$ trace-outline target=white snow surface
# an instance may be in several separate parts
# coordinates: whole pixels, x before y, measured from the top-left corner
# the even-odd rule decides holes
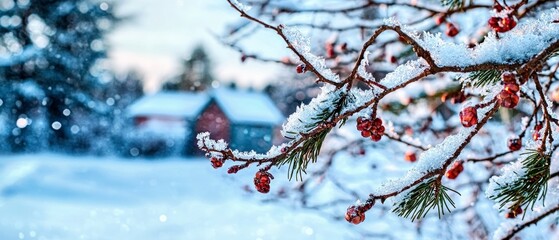
[[[80,239],[107,240],[112,239],[159,240],[250,239],[347,239],[347,229],[310,211],[273,203],[265,204],[261,200],[271,196],[248,193],[242,189],[243,184],[251,184],[254,171],[243,171],[231,178],[224,174],[225,169],[214,170],[207,159],[167,159],[155,161],[141,160],[126,160],[108,157],[74,157],[50,154],[3,156],[0,164],[0,239],[14,239],[71,240]],[[277,192],[277,185],[272,190]],[[275,180],[272,185],[280,180]]]

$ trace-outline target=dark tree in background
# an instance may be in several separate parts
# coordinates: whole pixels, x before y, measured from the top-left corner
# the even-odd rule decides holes
[[[87,120],[110,115],[110,107],[101,98],[107,82],[111,81],[111,75],[102,68],[102,61],[106,56],[107,46],[104,38],[117,21],[110,3],[96,0],[61,0],[15,1],[4,1],[0,10],[1,19],[0,30],[0,55],[10,57],[10,60],[3,61],[0,65],[0,75],[3,91],[12,91],[19,88],[13,99],[6,98],[1,111],[6,115],[5,119],[10,143],[14,151],[40,150],[34,142],[47,140],[51,149],[68,150],[88,149],[90,147],[87,141],[89,134],[99,134],[100,129],[108,127],[108,121]]]
[[[175,78],[164,84],[163,88],[164,90],[181,91],[202,91],[206,89],[211,88],[213,82],[215,81],[212,72],[212,64],[210,59],[205,49],[201,46],[197,46],[193,51],[189,59],[184,60],[183,65],[183,71],[180,75]]]

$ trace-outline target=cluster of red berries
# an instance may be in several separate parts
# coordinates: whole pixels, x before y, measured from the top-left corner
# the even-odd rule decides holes
[[[516,26],[517,23],[512,13],[512,8],[511,10],[508,6],[506,9],[501,5],[497,2],[496,2],[494,6],[495,12],[499,13],[504,10],[510,12],[503,17],[491,17],[488,21],[489,26],[497,32],[506,32],[512,29]]]
[[[210,160],[211,163],[213,168],[216,169],[222,167],[224,162],[223,160],[216,157],[211,157]]]
[[[268,172],[260,170],[261,171],[256,172],[254,179],[254,182],[256,190],[261,193],[267,193],[270,191],[270,187],[271,179],[273,179],[273,175]]]
[[[507,145],[509,149],[509,150],[513,151],[517,151],[521,149],[522,145],[522,142],[520,138],[518,137],[513,137],[508,139]]]
[[[456,179],[459,174],[464,170],[463,163],[464,162],[460,160],[455,162],[454,163],[451,167],[446,173],[446,177],[449,179]]]
[[[368,138],[370,137],[375,142],[380,140],[385,131],[385,127],[382,124],[382,120],[379,118],[370,119],[361,117],[360,116],[357,120],[357,130],[361,131],[362,138],[363,137]]]
[[[519,215],[523,213],[523,211],[521,207],[522,206],[518,206],[513,210],[512,210],[505,214],[505,218],[511,219],[514,218]]]
[[[517,82],[515,77],[513,73],[508,72],[504,72],[501,77],[502,81],[504,84],[504,89],[499,93],[498,98],[502,107],[511,108],[513,108],[517,106],[519,102],[519,97],[517,93],[519,92],[520,88]]]
[[[404,159],[409,162],[413,162],[417,161],[417,157],[415,152],[411,151],[407,151],[405,154],[405,155]]]
[[[471,106],[463,109],[459,114],[460,119],[461,123],[464,127],[470,127],[478,123],[477,110],[477,108]]]

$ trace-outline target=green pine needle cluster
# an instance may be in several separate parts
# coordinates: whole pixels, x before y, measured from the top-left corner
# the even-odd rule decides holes
[[[534,207],[535,203],[539,200],[545,201],[545,198],[547,190],[547,183],[550,176],[550,156],[535,150],[529,150],[521,155],[527,155],[523,161],[521,162],[525,171],[524,175],[520,177],[515,181],[499,186],[496,190],[497,194],[489,197],[499,203],[501,208],[508,204],[511,204],[510,211],[517,206],[522,206],[526,209]]]
[[[458,9],[462,8],[464,6],[464,2],[461,0],[441,0],[441,4],[444,6],[446,6],[450,9],[448,10]]]
[[[305,173],[309,163],[315,163],[317,160],[324,141],[331,129],[325,127],[322,131],[305,140],[295,149],[284,158],[279,161],[278,166],[289,165],[288,174],[288,179],[291,180],[295,176],[296,180],[302,180],[303,176],[303,173]],[[334,118],[338,117],[342,109],[343,109],[350,103],[355,101],[355,97],[349,93],[336,96],[332,101],[336,107],[334,108],[323,108],[320,113],[311,118],[311,122],[305,125],[305,128],[310,130],[314,129],[323,123],[330,121]],[[344,124],[347,119],[343,118],[340,122],[340,126]]]
[[[413,221],[424,218],[431,209],[437,208],[439,218],[447,212],[451,212],[451,207],[455,209],[455,204],[448,193],[450,191],[460,195],[458,192],[441,184],[440,179],[434,177],[428,180],[427,180],[420,184],[404,196],[403,200],[396,204],[396,206],[393,211],[400,217],[410,218]]]
[[[473,87],[482,87],[498,83],[501,79],[502,72],[497,70],[483,70],[479,71],[475,71],[470,73],[466,79],[470,81],[471,82]]]
[[[320,150],[325,139],[330,129],[326,129],[315,136],[307,140],[302,143],[301,147],[294,150],[285,158],[280,161],[279,166],[289,164],[288,175],[289,181],[295,176],[297,180],[302,180],[303,173],[307,174],[306,173],[306,168],[310,162],[314,163],[317,161]]]

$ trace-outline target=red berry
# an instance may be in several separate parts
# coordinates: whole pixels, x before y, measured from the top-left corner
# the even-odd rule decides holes
[[[382,137],[383,136],[375,134],[371,136],[371,140],[372,140],[376,142],[380,141]]]
[[[506,17],[501,20],[501,22],[505,29],[507,29],[507,31],[513,29],[516,25],[517,24],[513,17]]]
[[[241,57],[241,62],[245,62],[247,60],[247,56],[243,54]]]
[[[456,161],[446,173],[447,174],[445,174],[448,179],[456,179],[459,174],[464,170],[463,165],[463,161]]]
[[[491,17],[488,21],[488,23],[491,28],[495,29],[499,28],[499,23],[501,20],[501,18],[499,17]]]
[[[451,23],[447,23],[446,35],[450,37],[452,37],[456,36],[459,32],[458,27],[457,29],[455,25]]]
[[[522,142],[520,138],[516,137],[512,137],[514,138],[509,138],[507,143],[508,149],[512,151],[516,151],[520,150],[522,146]]]
[[[517,93],[513,93],[506,90],[502,90],[498,96],[498,98],[500,101],[501,106],[507,108],[512,108],[516,107],[519,102],[519,98],[518,95],[515,94]]]
[[[534,134],[533,132],[532,137],[534,141],[538,141],[540,139],[541,135],[539,132],[543,127],[544,126],[540,123],[537,123],[534,127]]]
[[[519,85],[515,83],[509,83],[505,84],[504,90],[507,91],[512,92],[510,93],[516,94],[520,89]]]
[[[523,211],[521,207],[522,206],[516,206],[518,207],[513,210],[510,210],[509,212],[505,214],[505,218],[509,218],[510,219],[514,218],[519,215],[523,213]]]
[[[354,206],[350,206],[347,210],[346,212],[345,219],[349,222],[358,225],[356,224],[362,223],[365,219],[365,214],[357,209],[358,208]]]
[[[336,55],[334,47],[334,44],[330,42],[326,44],[326,57],[329,58],[334,58]]]
[[[359,155],[365,155],[366,154],[366,150],[364,148],[360,148],[359,151]]]
[[[223,166],[223,161],[215,157],[212,157],[210,160],[213,168],[215,169],[219,168]]]
[[[472,107],[466,107],[460,112],[459,117],[460,115],[460,120],[463,126],[466,127],[470,127],[478,123],[477,110],[476,108]]]
[[[417,161],[417,158],[415,152],[409,151],[408,150],[405,154],[405,160],[409,162],[413,162]]]
[[[392,55],[391,57],[390,55],[390,60],[389,58],[390,63],[396,64],[398,61],[398,59],[396,57]]]
[[[536,123],[535,127],[534,125],[534,130],[536,131],[540,131],[543,127],[544,126],[540,123]]]
[[[296,72],[300,74],[305,72],[307,71],[306,69],[306,65],[304,64],[299,64],[298,66],[297,64],[296,71]]]
[[[510,15],[503,18],[499,17],[493,17],[489,19],[488,23],[492,29],[493,28],[496,32],[506,32],[512,29],[517,25],[516,21],[512,15]]]
[[[444,14],[440,14],[436,16],[435,17],[435,21],[436,25],[440,25],[446,21],[446,15]]]
[[[504,9],[502,5],[500,3],[496,2],[495,2],[493,6],[493,8],[497,11],[495,12],[500,12]]]
[[[501,80],[505,83],[516,83],[516,79],[514,74],[510,72],[503,72],[501,76]]]

